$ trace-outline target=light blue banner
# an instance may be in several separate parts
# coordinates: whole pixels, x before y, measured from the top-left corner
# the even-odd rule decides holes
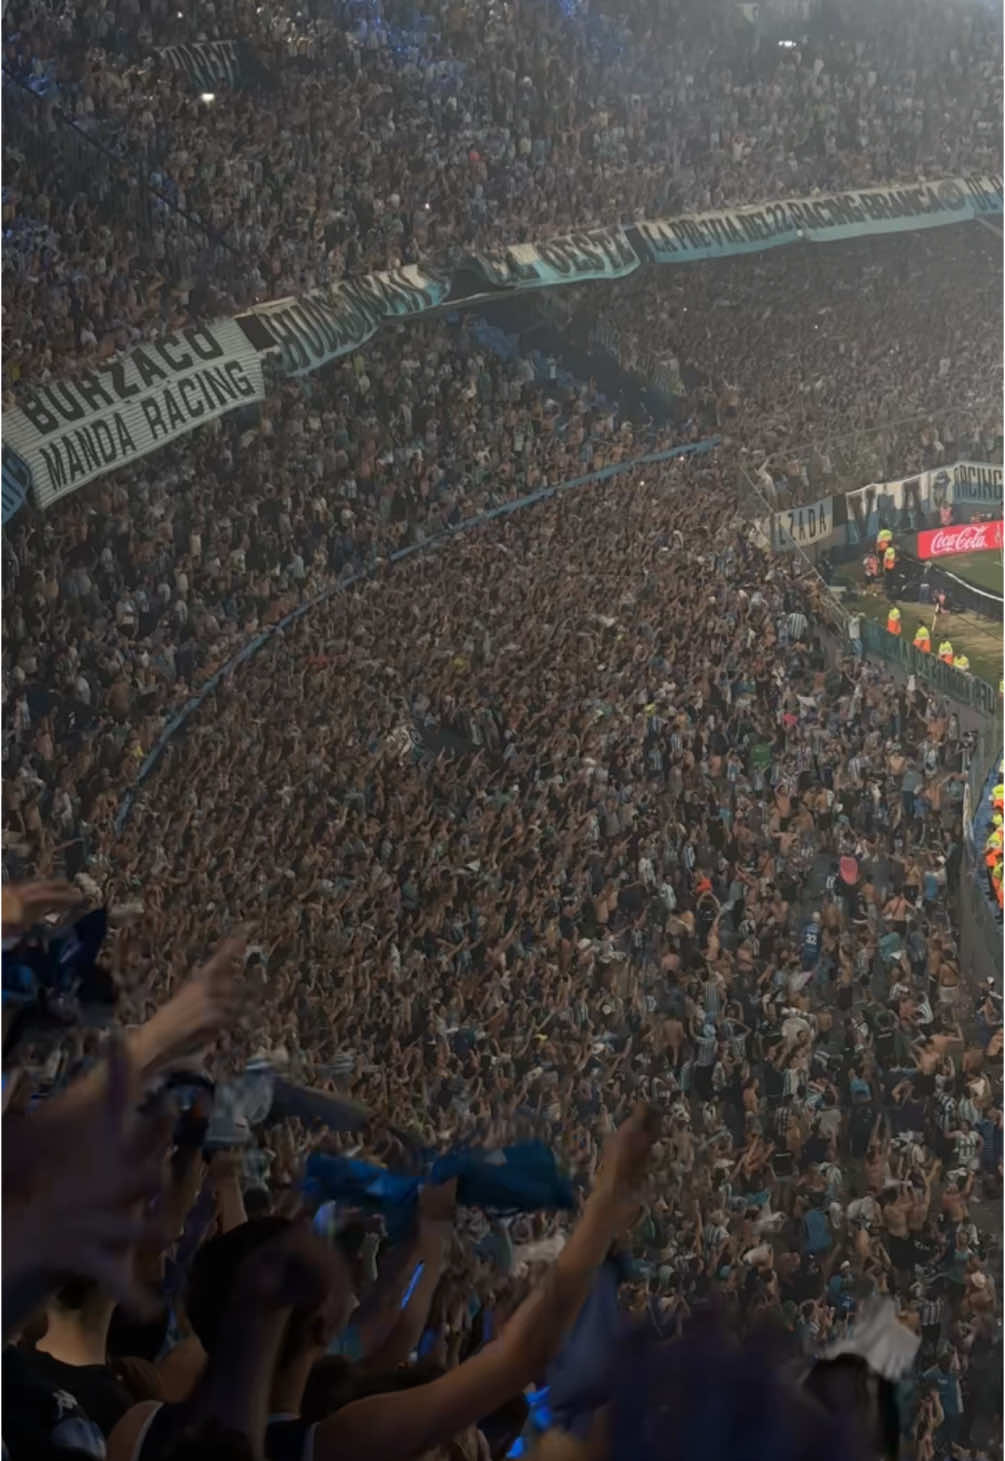
[[[5,526],[17,513],[26,501],[31,485],[31,473],[26,463],[9,447],[4,445],[2,449],[2,522]]]
[[[498,250],[479,252],[473,262],[493,288],[524,290],[592,280],[621,278],[639,268],[641,261],[624,228],[613,226],[588,229],[551,239],[539,244],[521,244]]]
[[[987,176],[967,176],[908,186],[880,188],[788,200],[638,224],[629,234],[637,233],[642,248],[656,263],[685,262],[748,253],[802,241],[824,243],[877,234],[911,231],[1003,214],[1002,178]]]

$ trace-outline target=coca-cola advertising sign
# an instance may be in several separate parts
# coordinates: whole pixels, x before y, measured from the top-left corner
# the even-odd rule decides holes
[[[917,555],[919,559],[924,560],[946,556],[993,550],[1001,551],[1003,543],[1003,524],[1001,520],[990,522],[975,522],[920,532],[918,538]]]

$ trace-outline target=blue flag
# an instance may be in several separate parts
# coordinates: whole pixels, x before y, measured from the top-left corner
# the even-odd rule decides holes
[[[422,1177],[395,1173],[366,1162],[314,1152],[308,1159],[304,1186],[306,1193],[327,1202],[335,1200],[383,1214],[392,1240],[405,1235],[413,1222],[419,1191],[424,1183],[438,1184],[457,1178],[457,1203],[499,1214],[554,1209],[571,1210],[575,1201],[571,1181],[559,1171],[553,1152],[541,1143],[532,1142],[495,1150],[465,1149],[449,1152],[430,1162]]]

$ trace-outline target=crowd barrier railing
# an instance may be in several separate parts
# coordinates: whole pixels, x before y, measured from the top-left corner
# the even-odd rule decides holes
[[[1001,916],[992,901],[983,854],[986,836],[991,825],[991,791],[1002,773],[1003,721],[1000,712],[989,727],[980,733],[969,766],[965,797],[964,824],[964,846],[959,885],[961,962],[971,976],[979,979],[994,978],[999,991],[1002,987],[1003,927]]]
[[[941,693],[969,707],[991,720],[999,713],[1000,698],[997,688],[979,677],[964,673],[945,664],[933,654],[920,652],[906,638],[888,633],[882,623],[863,617],[861,625],[863,647],[867,653],[874,654],[889,663],[897,664]]]

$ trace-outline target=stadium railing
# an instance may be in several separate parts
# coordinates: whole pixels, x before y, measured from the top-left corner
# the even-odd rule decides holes
[[[888,663],[897,664],[941,693],[972,709],[992,722],[999,713],[1000,698],[997,688],[982,678],[959,671],[943,663],[933,653],[921,653],[905,638],[888,633],[882,623],[863,617],[861,625],[863,646],[867,654],[874,654]]]
[[[951,605],[987,618],[1001,620],[1005,606],[1003,595],[980,589],[959,576],[934,564],[928,563],[929,580],[935,588],[944,588]]]

